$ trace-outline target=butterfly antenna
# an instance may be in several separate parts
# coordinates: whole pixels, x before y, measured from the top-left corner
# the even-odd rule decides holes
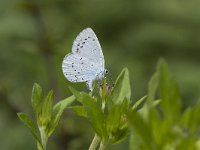
[[[109,77],[112,83],[113,88],[115,84],[114,83],[111,75],[109,71],[108,73]]]

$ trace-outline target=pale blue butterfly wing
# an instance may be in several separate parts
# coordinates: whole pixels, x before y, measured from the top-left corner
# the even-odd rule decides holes
[[[85,82],[86,80],[89,89],[92,90],[92,83],[95,79],[103,77],[105,68],[104,65],[104,58],[100,44],[95,34],[91,28],[87,28],[82,31],[76,38],[73,44],[72,49],[72,53],[67,54],[63,60],[62,67],[63,73],[68,80],[72,82]]]

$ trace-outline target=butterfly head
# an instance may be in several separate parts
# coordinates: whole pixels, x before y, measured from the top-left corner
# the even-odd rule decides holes
[[[110,79],[112,83],[112,84],[114,88],[114,83],[112,79],[111,75],[108,69],[105,69],[104,72],[104,77],[107,78],[105,77],[107,74]]]
[[[109,72],[106,68],[104,71],[104,75],[107,75]]]

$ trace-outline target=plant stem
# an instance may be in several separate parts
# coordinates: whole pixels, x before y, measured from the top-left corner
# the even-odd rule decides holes
[[[38,142],[37,143],[37,149],[39,150],[43,150],[43,149],[42,145]]]
[[[100,137],[96,134],[95,135],[89,148],[89,150],[96,150],[97,146],[98,146],[100,141]]]
[[[105,150],[106,149],[106,145],[102,143],[104,142],[101,141],[100,145],[99,150]]]
[[[43,149],[44,150],[46,150],[47,140],[48,142],[48,136],[45,130],[45,127],[41,127],[40,129],[39,127],[41,138]]]
[[[105,102],[104,100],[102,103],[102,107],[101,108],[104,114],[104,112],[106,103]]]

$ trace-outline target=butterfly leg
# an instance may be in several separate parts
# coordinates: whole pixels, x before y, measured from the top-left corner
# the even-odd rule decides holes
[[[86,89],[88,92],[92,91],[92,81],[86,81]]]

